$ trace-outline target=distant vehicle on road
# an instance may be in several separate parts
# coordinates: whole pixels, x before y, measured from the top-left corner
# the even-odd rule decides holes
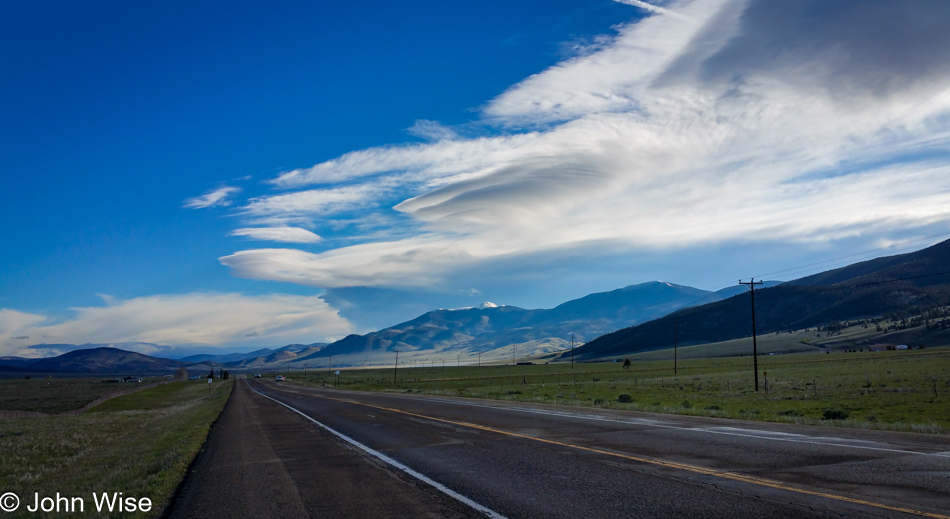
[[[280,375],[277,375],[275,380],[278,381],[284,381],[285,379],[285,377]]]
[[[256,373],[254,376],[254,378],[260,378],[263,376],[259,373]]]

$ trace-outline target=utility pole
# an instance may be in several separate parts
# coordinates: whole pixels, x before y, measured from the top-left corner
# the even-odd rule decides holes
[[[677,349],[678,339],[677,335],[678,329],[678,321],[674,321],[674,375],[678,374],[677,373]]]
[[[328,376],[331,375],[332,361],[332,354],[329,358],[328,369]]]
[[[480,360],[481,352],[478,352],[478,366],[480,369]]]
[[[574,366],[574,335],[572,332],[571,339],[571,368],[573,372]]]
[[[759,389],[757,365],[757,348],[755,322],[755,314],[754,291],[756,285],[762,285],[763,281],[754,282],[754,278],[750,278],[750,282],[743,282],[739,280],[739,285],[748,285],[750,289],[752,309],[752,323],[753,345],[753,353],[755,377],[755,390],[757,393]]]
[[[457,355],[457,368],[460,367],[460,351]]]
[[[395,350],[396,355],[396,359],[394,367],[394,386],[396,386],[397,380],[396,375],[397,377],[398,361],[398,355],[399,351]]]

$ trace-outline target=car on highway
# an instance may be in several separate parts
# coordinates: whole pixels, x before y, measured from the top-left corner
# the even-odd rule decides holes
[[[263,376],[259,373],[256,373],[254,376],[254,378],[260,378]]]
[[[280,375],[277,375],[275,379],[277,381],[284,381],[285,379],[285,377]]]

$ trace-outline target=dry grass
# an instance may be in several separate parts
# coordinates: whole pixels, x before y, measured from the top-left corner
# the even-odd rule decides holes
[[[122,516],[158,517],[207,437],[211,424],[219,414],[230,393],[231,382],[215,383],[209,397],[207,384],[194,382],[175,382],[111,400],[81,415],[61,415],[0,421],[0,489],[17,493],[23,502],[35,492],[45,495],[81,496],[85,498],[87,514],[92,506],[91,492],[122,492],[126,496],[149,497],[155,505],[149,514],[122,514]],[[24,502],[18,513],[27,516]]]
[[[906,351],[765,356],[759,359],[760,391],[755,392],[751,357],[742,357],[680,360],[676,376],[671,361],[634,361],[630,370],[624,370],[621,363],[575,364],[573,372],[568,364],[417,369],[400,369],[398,384],[394,387],[392,369],[342,372],[340,386],[349,389],[384,390],[584,406],[783,422],[883,429],[944,434],[950,432],[950,348]],[[324,373],[302,379],[298,374],[291,379],[308,384],[333,383]],[[765,371],[768,375],[768,393],[765,392]]]
[[[103,383],[101,378],[18,378],[16,379],[0,379],[0,410],[13,410],[56,414],[79,409],[101,397],[124,390],[133,389],[140,384],[130,383]]]

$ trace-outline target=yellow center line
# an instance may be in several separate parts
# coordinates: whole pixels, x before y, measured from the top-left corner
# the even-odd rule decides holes
[[[615,452],[542,438],[535,437],[475,424],[428,416],[399,409],[379,406],[352,400],[335,398],[308,393],[309,396],[367,407],[415,417],[494,433],[507,436],[575,449],[638,462],[702,474],[803,494],[815,496],[888,510],[911,514],[934,519],[950,519],[950,516],[933,513],[834,494],[793,487],[778,481],[730,472],[723,472],[698,466],[643,457]]]

